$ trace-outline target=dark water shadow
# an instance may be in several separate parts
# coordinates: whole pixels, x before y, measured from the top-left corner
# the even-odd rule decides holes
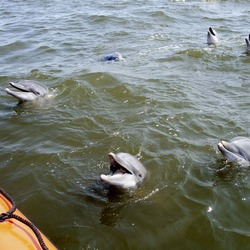
[[[213,180],[214,182],[213,187],[216,187],[223,184],[228,183],[232,183],[233,185],[238,184],[237,186],[245,185],[244,184],[247,178],[248,179],[250,172],[250,166],[242,165],[238,163],[234,162],[229,162],[225,160],[221,159],[216,161],[214,169]]]
[[[107,196],[108,200],[108,202],[106,206],[102,209],[100,215],[100,220],[99,218],[100,223],[109,226],[115,226],[117,223],[122,217],[121,212],[127,207],[128,203],[122,196],[122,194],[115,194],[112,190],[111,194],[110,191]]]
[[[13,108],[13,109],[17,115],[32,114],[32,113],[41,112],[41,110],[48,109],[44,101],[43,101],[37,100],[39,101],[34,101],[30,102],[26,101],[18,101],[16,105]]]
[[[31,113],[33,110],[35,106],[34,107],[34,102],[30,102],[18,101],[14,107],[15,108],[13,108],[17,115],[21,115],[25,113]]]
[[[117,188],[118,187],[103,184],[101,181],[97,181],[91,188],[99,197],[100,198],[105,200],[105,205],[101,211],[100,213],[100,217],[99,219],[100,223],[109,226],[115,226],[117,223],[122,217],[121,213],[129,206],[133,200],[135,193],[135,191]]]

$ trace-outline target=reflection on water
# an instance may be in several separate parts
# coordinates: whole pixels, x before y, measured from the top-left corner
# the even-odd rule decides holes
[[[92,196],[94,191],[95,196],[96,194],[96,199],[100,199],[103,200],[103,205],[105,206],[101,209],[100,216],[100,223],[109,226],[114,226],[120,221],[118,220],[122,218],[121,212],[127,207],[125,206],[129,206],[130,202],[134,202],[134,197],[135,193],[134,190],[126,190],[118,188],[114,186],[107,185],[100,180],[97,180],[95,184],[91,185],[88,190],[91,190],[88,194]]]
[[[249,179],[250,167],[238,163],[225,161],[226,160],[222,160],[218,161],[218,166],[221,168],[214,170],[214,184],[213,186],[215,187],[219,185],[227,183],[235,186],[238,187],[247,185],[248,179]]]
[[[131,198],[122,191],[117,189],[116,187],[115,191],[113,187],[111,187],[108,192],[107,195],[107,205],[102,209],[100,217],[100,222],[105,225],[110,226],[116,226],[118,220],[122,218],[121,211],[123,211],[128,205]]]

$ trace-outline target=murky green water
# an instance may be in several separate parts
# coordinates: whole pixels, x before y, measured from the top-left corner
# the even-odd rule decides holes
[[[0,82],[1,86],[0,113],[1,137],[0,184],[15,200],[19,209],[41,229],[59,249],[71,250],[90,249],[250,249],[250,234],[249,211],[250,197],[249,170],[225,162],[217,149],[217,142],[222,139],[229,140],[235,136],[249,136],[249,90],[250,86],[249,75],[250,58],[246,53],[245,37],[249,35],[249,1],[153,1],[60,1],[25,1],[0,1]],[[123,151],[138,156],[148,171],[148,176],[143,186],[134,192],[115,193],[108,190],[98,182],[99,176],[108,171],[107,153]],[[4,90],[10,81],[18,81],[24,79],[36,80],[45,84],[50,90],[50,97],[36,102],[19,105],[15,99],[7,95]],[[218,32],[221,40],[218,46],[207,46],[206,41],[207,29],[211,26]],[[124,55],[125,61],[114,63],[101,62],[101,57],[117,50]]]

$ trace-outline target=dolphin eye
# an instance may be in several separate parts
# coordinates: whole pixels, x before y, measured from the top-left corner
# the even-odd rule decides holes
[[[139,173],[139,177],[142,177],[141,173],[140,175]]]

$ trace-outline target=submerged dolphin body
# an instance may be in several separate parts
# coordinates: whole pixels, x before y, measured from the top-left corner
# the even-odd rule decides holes
[[[222,141],[218,143],[218,148],[223,155],[227,160],[240,163],[246,165],[250,165],[250,138],[242,137],[234,137],[230,142]]]
[[[209,27],[209,29],[207,35],[207,44],[211,45],[214,44],[214,45],[218,43],[219,41],[219,40],[218,36],[216,32],[213,28]]]
[[[6,93],[20,100],[21,101],[33,101],[38,98],[40,97],[44,97],[45,95],[49,93],[49,92],[48,88],[44,85],[35,81],[29,80],[25,80],[21,81],[17,82],[19,83],[10,82],[10,85],[20,91],[14,91],[8,88],[5,89]]]
[[[119,153],[115,154],[110,152],[109,156],[110,168],[110,174],[106,175],[103,174],[100,176],[101,180],[110,185],[111,185],[122,188],[134,188],[143,181],[146,175],[146,170],[143,165],[138,159],[131,155],[127,153]]]

